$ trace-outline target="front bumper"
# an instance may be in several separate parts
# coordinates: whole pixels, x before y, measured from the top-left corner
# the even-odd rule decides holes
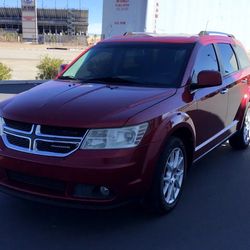
[[[35,194],[32,194],[28,192],[18,190],[4,186],[0,185],[0,192],[4,193],[4,194],[12,196],[18,198],[32,201],[42,203],[48,205],[58,206],[63,207],[74,208],[90,210],[103,210],[117,208],[124,205],[134,202],[134,203],[139,201],[139,198],[129,199],[131,200],[125,200],[118,203],[118,202],[112,204],[108,204],[108,205],[104,203],[102,205],[100,204],[96,204],[76,201],[74,200],[63,200],[59,198],[57,198],[47,197]]]
[[[134,149],[118,150],[79,150],[67,157],[61,158],[42,156],[15,151],[7,148],[0,141],[0,191],[14,195],[34,200],[43,201],[47,203],[65,204],[70,206],[87,208],[90,207],[96,208],[101,207],[112,207],[132,199],[135,199],[144,195],[150,187],[150,173],[154,166],[154,158],[150,151],[149,145],[138,147]],[[78,184],[96,187],[98,188],[102,186],[108,187],[111,191],[111,195],[107,197],[97,197],[95,196],[81,197],[75,194],[75,188]],[[62,185],[62,188],[53,188]]]

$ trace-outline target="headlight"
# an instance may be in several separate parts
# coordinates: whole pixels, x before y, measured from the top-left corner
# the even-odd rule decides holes
[[[4,135],[3,134],[3,127],[5,123],[4,124],[4,120],[1,116],[0,119],[0,136]]]
[[[81,147],[81,149],[115,149],[130,148],[135,147],[139,144],[143,137],[148,127],[148,123],[144,123],[144,124],[128,127],[119,128],[105,129],[91,129],[86,136]]]

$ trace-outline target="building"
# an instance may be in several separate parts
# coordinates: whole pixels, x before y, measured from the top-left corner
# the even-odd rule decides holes
[[[62,9],[43,9],[37,8],[37,28],[38,34],[42,34],[46,33],[59,34],[61,33],[73,35],[82,34],[86,34],[88,29],[88,10],[84,10],[68,9],[70,10]],[[23,30],[22,23],[22,8],[0,8],[0,28],[5,30],[19,32],[17,33],[22,34]]]

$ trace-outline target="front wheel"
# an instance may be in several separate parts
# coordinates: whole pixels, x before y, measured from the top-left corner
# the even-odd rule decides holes
[[[250,140],[250,109],[248,109],[246,113],[245,120],[244,118],[244,123],[241,129],[234,135],[229,139],[229,142],[232,147],[232,148],[237,149],[245,149],[249,146]]]
[[[147,200],[147,204],[154,212],[163,213],[169,212],[170,210],[174,208],[178,201],[182,191],[185,178],[186,174],[187,164],[187,159],[185,146],[180,139],[175,137],[171,137],[168,142],[166,146],[156,170],[154,178],[152,187],[149,195],[149,199]]]

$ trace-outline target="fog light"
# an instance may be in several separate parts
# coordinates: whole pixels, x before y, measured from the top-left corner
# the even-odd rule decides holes
[[[113,196],[112,191],[108,188],[104,186],[98,186],[83,184],[76,184],[73,191],[73,195],[74,197],[92,199],[105,199],[110,198]]]
[[[110,195],[110,191],[107,187],[103,186],[101,186],[100,189],[100,191],[102,195],[107,197],[108,196]]]

